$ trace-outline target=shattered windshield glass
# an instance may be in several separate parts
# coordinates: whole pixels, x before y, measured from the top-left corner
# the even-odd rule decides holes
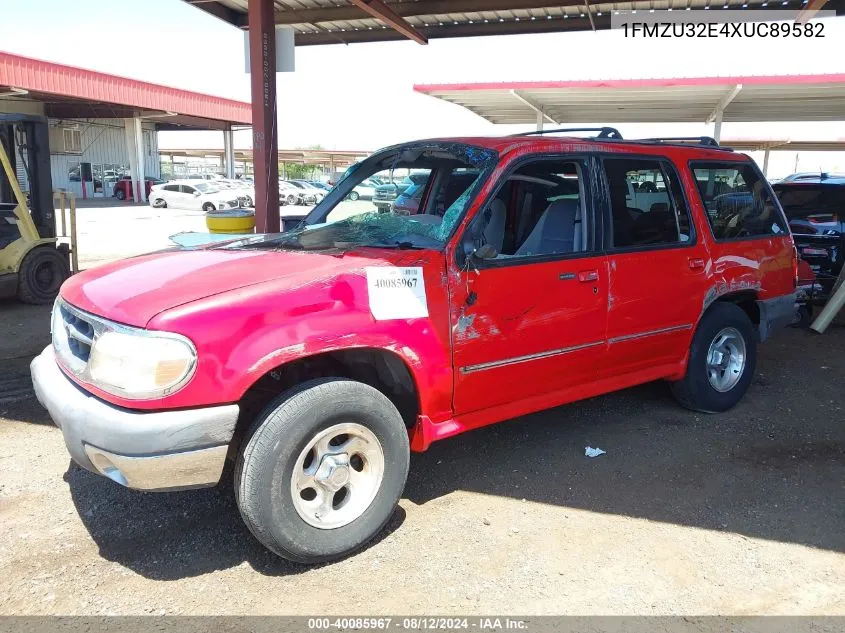
[[[300,227],[282,234],[255,236],[224,245],[220,248],[272,248],[309,250],[326,249],[342,249],[360,246],[387,248],[415,248],[442,249],[496,163],[499,155],[493,150],[452,142],[420,142],[388,148],[351,167],[325,199],[312,210]]]

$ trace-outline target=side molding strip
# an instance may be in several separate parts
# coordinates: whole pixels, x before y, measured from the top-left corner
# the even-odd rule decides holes
[[[686,324],[612,338],[606,341],[599,341],[526,355],[461,367],[460,372],[464,375],[487,370],[566,354],[581,350],[603,345],[607,342],[611,344],[679,331],[689,330],[693,328],[693,324]]]
[[[460,370],[462,374],[468,374],[480,371],[541,359],[548,358],[602,345],[604,345],[606,341],[597,341],[589,343],[532,354],[495,361],[462,367]]]
[[[681,325],[633,334],[616,337],[609,339],[610,344],[631,340],[643,338],[661,334],[692,329],[692,324],[684,324],[686,325]]]

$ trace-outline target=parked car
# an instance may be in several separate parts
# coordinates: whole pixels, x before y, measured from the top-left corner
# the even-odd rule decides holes
[[[132,188],[132,182],[130,176],[122,176],[115,184],[111,195],[119,200],[124,200],[129,199],[134,200],[134,192]],[[158,178],[147,176],[145,178],[146,196],[148,200],[153,186],[157,185],[164,184],[164,180]]]
[[[307,181],[312,185],[325,191],[326,192],[330,191],[333,186],[325,182],[319,181],[311,181]]]
[[[802,182],[800,181],[811,182],[821,179],[834,178],[840,179],[845,178],[845,174],[817,172],[799,172],[787,176],[777,181],[780,182],[786,183],[791,182]]]
[[[333,203],[317,206],[297,229],[193,249],[153,253],[82,271],[64,283],[52,315],[53,342],[31,364],[35,393],[62,431],[71,456],[81,467],[141,491],[217,485],[227,458],[234,458],[235,498],[247,526],[264,546],[290,560],[312,563],[337,559],[362,547],[388,523],[405,485],[411,451],[425,451],[433,442],[517,416],[649,381],[666,380],[681,405],[700,412],[721,413],[737,404],[752,384],[759,342],[793,318],[797,260],[786,220],[769,185],[749,157],[716,147],[564,137],[518,137],[428,140],[388,147],[363,161],[339,184]],[[346,197],[385,165],[431,172],[428,190],[415,215],[335,213],[361,207]],[[646,208],[632,206],[632,183],[654,182]],[[720,181],[732,187],[733,203],[717,202]]]
[[[284,196],[285,204],[312,205],[316,204],[317,200],[317,193],[313,189],[304,187],[293,181],[280,181],[280,188],[284,188],[285,192]]]
[[[314,197],[313,204],[317,204],[325,198],[327,192],[323,189],[314,185],[307,181],[303,180],[291,180],[290,183],[301,189],[309,195],[309,200],[311,195]]]
[[[415,183],[410,177],[406,177],[401,180],[391,182],[387,182],[376,186],[372,197],[373,203],[379,212],[389,212],[395,199]],[[427,172],[423,177],[427,179]]]
[[[213,185],[219,188],[228,190],[238,197],[239,203],[241,207],[254,207],[255,192],[254,187],[239,180],[227,179],[217,179],[213,181]]]
[[[360,199],[369,200],[373,200],[377,185],[370,182],[362,182],[357,185],[351,190],[347,196],[349,200],[356,201]]]
[[[152,207],[159,208],[171,207],[176,208],[210,211],[239,208],[240,204],[235,192],[217,187],[213,183],[197,181],[172,181],[165,184],[152,186],[149,196],[149,202]]]
[[[826,174],[815,174],[814,178],[806,177],[782,181],[773,187],[787,218],[796,243],[799,255],[808,264],[811,275],[802,275],[799,281],[810,305],[825,303],[845,262],[845,176],[830,176]]]
[[[397,214],[404,214],[409,215],[417,213],[428,181],[428,173],[423,174],[412,174],[409,178],[410,183],[390,202],[388,207],[384,209],[380,203],[390,196],[390,193],[378,190],[374,201],[379,210],[391,210]],[[462,178],[456,177],[453,182],[459,183]],[[464,176],[471,178],[475,175]]]

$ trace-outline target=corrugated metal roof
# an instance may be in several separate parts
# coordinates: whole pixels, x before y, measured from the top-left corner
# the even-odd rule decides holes
[[[804,0],[711,0],[632,0],[625,2],[604,2],[592,0],[567,0],[556,2],[545,0],[388,0],[384,4],[429,39],[504,34],[554,32],[610,28],[610,16],[613,11],[648,10],[690,10],[711,8],[745,10],[799,10],[805,5]],[[297,45],[369,42],[404,39],[403,35],[347,0],[274,0],[275,22],[291,26],[295,31]],[[247,0],[183,0],[240,28],[247,28]],[[841,11],[842,0],[830,0],[828,7]]]
[[[530,124],[536,122],[538,109],[543,112],[547,121],[561,124],[611,122],[705,122],[712,117],[717,106],[727,100],[722,119],[726,122],[777,121],[813,121],[842,120],[845,115],[845,74],[818,75],[752,76],[650,79],[415,85],[414,90],[466,108],[491,122],[499,124]]]
[[[78,102],[89,102],[92,108],[102,105],[117,105],[145,111],[154,111],[236,124],[251,124],[251,105],[247,103],[161,85],[21,56],[0,51],[0,87],[23,89],[44,99],[71,100]]]

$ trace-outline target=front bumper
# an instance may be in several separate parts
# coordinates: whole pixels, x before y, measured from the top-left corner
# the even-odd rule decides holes
[[[239,412],[237,404],[177,411],[149,412],[132,411],[111,405],[85,392],[63,374],[57,364],[52,347],[48,347],[31,362],[31,372],[36,396],[63,434],[66,445],[74,461],[87,470],[103,475],[129,488],[151,491],[173,490],[213,486],[219,481]]]

